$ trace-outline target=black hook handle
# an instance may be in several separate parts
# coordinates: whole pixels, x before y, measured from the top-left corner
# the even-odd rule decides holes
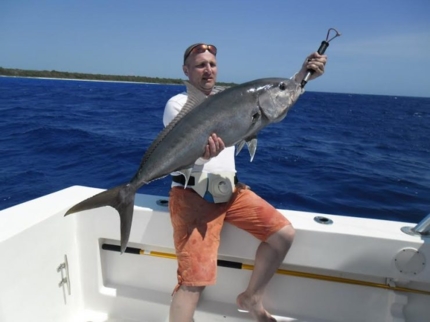
[[[326,40],[322,41],[320,46],[318,50],[317,49],[318,54],[323,55],[328,47],[329,46],[329,42],[335,38],[340,36],[341,35],[336,29],[332,28],[331,27],[328,31],[327,35]],[[308,70],[308,71],[305,77],[302,81],[301,83],[301,87],[304,88],[304,87],[308,81],[309,77],[316,71],[312,70]],[[331,38],[329,39],[330,32],[331,30],[335,31],[336,34]]]

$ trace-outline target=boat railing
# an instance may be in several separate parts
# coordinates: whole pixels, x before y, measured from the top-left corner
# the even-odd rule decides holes
[[[405,233],[410,235],[426,237],[430,237],[430,214],[428,214],[425,218],[418,223],[415,227],[411,227],[407,226],[401,228],[401,230]]]

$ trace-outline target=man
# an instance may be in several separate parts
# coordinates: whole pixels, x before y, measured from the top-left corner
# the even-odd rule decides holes
[[[178,262],[178,284],[175,289],[170,308],[170,322],[191,322],[199,299],[204,287],[215,284],[216,276],[217,254],[221,229],[224,221],[228,222],[252,234],[261,241],[256,253],[254,268],[247,289],[237,297],[237,304],[239,309],[250,313],[256,321],[276,321],[263,307],[262,300],[264,289],[282,262],[293,241],[295,232],[290,222],[273,207],[249,189],[246,185],[236,182],[235,156],[235,147],[226,147],[221,139],[214,132],[209,138],[204,154],[195,163],[192,174],[194,180],[185,187],[185,179],[179,172],[171,174],[173,179],[169,207],[174,234],[174,240]],[[215,85],[217,75],[216,46],[199,43],[187,48],[184,54],[183,72],[188,78],[190,83],[206,95],[214,94],[221,89]],[[311,80],[323,74],[327,57],[313,52],[304,62],[300,71],[293,76],[299,84],[309,70],[314,70]],[[220,174],[236,188],[225,198],[216,200],[215,195],[211,196],[200,183],[204,182],[204,187],[211,186],[204,180],[215,180]],[[188,100],[185,92],[171,98],[166,105],[163,118],[166,127],[179,112]]]

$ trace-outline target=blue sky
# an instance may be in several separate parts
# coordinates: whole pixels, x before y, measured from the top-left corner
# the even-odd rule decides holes
[[[29,69],[178,78],[184,78],[181,68],[183,51],[190,43],[203,42],[215,44],[218,48],[219,81],[238,83],[265,77],[288,77],[298,70],[307,55],[318,48],[330,27],[337,28],[343,35],[332,42],[326,52],[329,58],[325,76],[307,85],[309,91],[416,96],[430,97],[429,59],[430,47],[430,0],[401,1],[395,0],[326,1],[316,0],[299,1],[277,0],[224,0],[198,1],[160,0],[156,1],[66,0],[59,1],[0,0],[0,67]]]

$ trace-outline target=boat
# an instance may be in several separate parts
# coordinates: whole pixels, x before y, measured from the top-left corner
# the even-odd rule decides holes
[[[136,194],[133,224],[127,252],[119,253],[119,216],[113,208],[103,207],[64,217],[66,210],[76,203],[101,191],[97,187],[73,186],[0,211],[0,322],[70,321],[77,322],[167,322],[172,292],[176,284],[176,264],[167,197],[142,194]],[[267,288],[264,300],[267,309],[278,321],[323,322],[333,321],[344,322],[425,322],[430,320],[430,215],[419,224],[287,210],[280,210],[292,223],[296,230],[296,238],[288,254]],[[194,322],[217,321],[231,322],[252,321],[249,314],[239,312],[235,302],[236,296],[245,289],[253,267],[253,260],[258,241],[245,232],[226,224],[222,232],[222,240],[219,251],[217,285],[206,287],[194,317]]]

